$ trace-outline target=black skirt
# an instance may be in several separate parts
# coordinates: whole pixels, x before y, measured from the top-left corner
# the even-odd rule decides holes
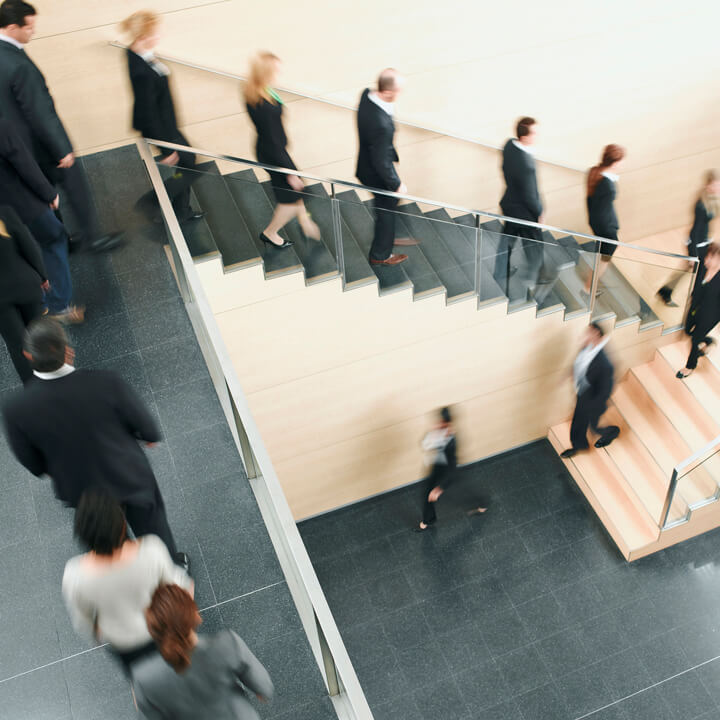
[[[302,195],[296,191],[292,189],[288,182],[286,174],[269,171],[271,185],[275,199],[278,204],[292,204],[302,199]],[[275,163],[258,153],[258,161],[270,165]],[[290,169],[296,169],[296,167],[289,157],[290,162],[284,165]]]
[[[612,257],[618,246],[613,243],[607,243],[600,241],[598,241],[596,251],[605,257],[609,258]],[[597,236],[617,241],[618,239],[617,234],[617,230],[609,231],[598,231],[593,228],[593,233]]]

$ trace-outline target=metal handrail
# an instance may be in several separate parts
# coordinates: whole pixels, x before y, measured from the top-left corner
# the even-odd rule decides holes
[[[501,151],[502,147],[481,141],[477,139],[444,130],[395,117],[395,122],[402,125],[429,132],[497,151]],[[243,82],[247,82],[247,77],[242,75],[202,65],[164,54],[155,54],[159,59],[179,65]],[[354,112],[358,109],[348,104],[313,95],[293,89],[277,86],[276,90],[292,95]],[[548,160],[536,155],[537,160],[542,163],[584,174],[587,170],[553,160]],[[116,41],[110,41],[109,45],[116,48],[127,49],[127,45]]]
[[[606,243],[642,252],[685,261],[695,265],[699,260],[694,257],[631,244],[590,234],[565,229],[559,227],[511,217],[487,211],[473,209],[439,201],[367,186],[349,181],[319,176],[295,169],[285,168],[221,153],[154,139],[146,138],[146,141],[152,145],[181,152],[188,152],[224,161],[247,165],[287,175],[295,175],[322,183],[341,185],[348,188],[386,196],[417,203],[431,205],[475,216],[482,216],[493,220],[536,228],[545,231],[561,233],[590,241]]]
[[[715,448],[720,449],[720,436],[716,437],[700,449],[674,467],[674,471],[679,475],[690,465]]]
[[[208,342],[216,356],[235,413],[239,419],[252,455],[251,459],[258,468],[292,561],[292,568],[298,575],[312,606],[318,629],[322,634],[321,641],[331,652],[335,670],[357,719],[370,720],[372,715],[334,619],[298,530],[271,460],[249,407],[215,317],[213,313],[161,176],[146,140],[138,137],[136,144],[149,175],[170,235],[176,273],[184,301],[189,296],[200,317]],[[332,693],[332,678],[328,678],[329,689]]]

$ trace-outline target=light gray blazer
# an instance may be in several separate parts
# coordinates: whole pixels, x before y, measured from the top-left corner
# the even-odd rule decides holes
[[[193,652],[190,668],[179,674],[157,653],[142,658],[131,666],[131,675],[138,707],[147,720],[260,720],[257,713],[240,683],[256,694],[269,700],[273,694],[273,685],[268,673],[239,636],[227,629],[213,635],[199,636],[197,645]]]

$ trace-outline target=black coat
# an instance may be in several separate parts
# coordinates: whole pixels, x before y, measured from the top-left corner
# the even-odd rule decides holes
[[[619,222],[614,207],[616,192],[615,182],[603,176],[596,186],[593,194],[587,197],[587,206],[590,225],[594,234],[599,237],[608,238],[614,238],[619,228]]]
[[[41,166],[54,166],[64,157],[72,151],[72,146],[64,127],[57,113],[43,75],[30,58],[24,51],[5,41],[0,41],[0,114],[9,121]]]
[[[703,283],[706,273],[705,264],[701,262],[697,274],[691,297],[691,302],[686,321],[686,332],[703,337],[708,334],[713,327],[720,322],[720,271],[707,283]]]
[[[246,104],[249,115],[256,129],[257,134],[256,147],[256,155],[259,162],[284,168],[295,169],[295,166],[287,151],[287,138],[282,121],[283,105],[279,103],[273,103],[262,97],[256,105]]]
[[[393,163],[398,161],[399,157],[394,146],[394,137],[395,127],[392,117],[369,98],[370,89],[365,89],[362,94],[357,113],[357,120],[359,139],[359,150],[356,174],[361,183],[368,186],[391,191],[397,191],[401,183]]]
[[[18,213],[22,222],[29,225],[39,216],[48,211],[49,205],[57,195],[57,191],[44,175],[31,153],[9,121],[0,117],[0,197],[3,204],[10,206]]]
[[[589,386],[580,396],[578,400],[587,406],[589,410],[594,410],[598,415],[605,411],[614,385],[614,369],[603,348],[592,360],[587,370],[585,378]]]
[[[99,487],[107,490],[123,503],[150,504],[155,501],[157,486],[151,467],[138,441],[157,442],[161,437],[155,421],[136,394],[117,374],[106,371],[81,369],[63,377],[49,380],[34,379],[25,389],[12,397],[3,408],[6,431],[10,447],[19,461],[37,477],[47,473],[53,480],[57,497],[74,508],[86,488]]]
[[[132,125],[143,137],[168,142],[178,142],[181,136],[178,128],[176,115],[169,82],[169,76],[157,73],[150,64],[129,48],[127,54],[128,69],[134,98]],[[159,148],[163,157],[172,154],[172,150]]]
[[[692,227],[689,234],[690,245],[697,249],[698,244],[706,243],[709,236],[709,226],[713,216],[707,209],[702,199],[698,199],[694,208],[694,218]]]
[[[502,169],[506,185],[506,189],[500,203],[503,214],[510,217],[537,222],[542,212],[543,208],[539,193],[536,175],[535,160],[531,154],[517,147],[514,140],[510,139],[506,143],[503,149],[503,160]]]
[[[48,279],[39,247],[12,207],[2,205],[0,209],[0,218],[5,225],[10,237],[0,236],[0,304],[21,304],[40,303],[42,299],[41,283]]]

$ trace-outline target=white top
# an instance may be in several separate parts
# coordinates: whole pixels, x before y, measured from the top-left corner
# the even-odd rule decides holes
[[[45,372],[33,371],[33,374],[37,377],[44,380],[50,380],[60,378],[74,372],[75,368],[67,363],[62,365],[62,367],[55,371]]]
[[[149,50],[141,54],[140,57],[150,65],[156,73],[162,76],[168,76],[170,72],[167,66],[156,58],[153,51]]]
[[[615,183],[619,180],[619,175],[608,171],[603,171],[602,175],[610,180]]]
[[[24,49],[24,45],[13,38],[1,32],[0,33],[0,41],[7,42],[22,50]]]
[[[532,146],[523,144],[517,139],[513,139],[513,144],[517,147],[530,155],[534,155],[534,149]]]
[[[192,587],[192,580],[181,568],[174,564],[164,543],[155,534],[141,537],[136,557],[129,562],[113,564],[101,569],[89,568],[84,562],[84,555],[73,557],[66,564],[62,584],[62,591],[73,626],[78,632],[93,637],[97,625],[97,637],[103,642],[107,642],[120,651],[127,651],[143,646],[151,641],[144,614],[145,609],[150,605],[153,593],[160,584],[176,584],[188,590]]]
[[[369,99],[377,105],[389,115],[392,117],[394,114],[394,104],[386,101],[381,98],[374,92],[369,92]]]

